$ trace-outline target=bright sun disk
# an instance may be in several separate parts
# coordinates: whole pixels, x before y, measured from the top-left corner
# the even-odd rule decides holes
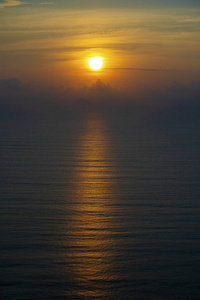
[[[89,67],[93,70],[98,70],[102,68],[103,64],[103,58],[101,57],[92,57],[88,59],[89,65]]]

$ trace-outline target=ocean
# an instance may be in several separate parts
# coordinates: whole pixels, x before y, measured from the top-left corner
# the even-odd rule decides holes
[[[1,168],[0,187],[0,223],[1,231],[0,264],[1,273],[0,286],[1,300],[27,300],[100,299],[129,300],[200,299],[200,138],[200,122],[196,119],[170,111],[151,113],[129,109],[121,108],[110,110],[87,110],[82,112],[76,109],[67,111],[60,116],[42,117],[13,117],[1,119],[0,132],[1,136],[0,157]]]

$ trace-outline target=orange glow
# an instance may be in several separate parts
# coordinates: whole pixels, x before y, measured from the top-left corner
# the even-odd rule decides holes
[[[1,44],[1,61],[0,78],[18,78],[22,81],[28,82],[42,86],[63,86],[67,88],[87,86],[98,76],[102,81],[118,87],[127,93],[131,94],[132,99],[138,97],[138,90],[143,86],[153,86],[160,89],[174,81],[185,81],[199,80],[200,73],[199,54],[199,32],[195,26],[199,21],[199,15],[195,9],[177,8],[172,12],[171,8],[147,9],[100,9],[51,9],[54,7],[47,4],[45,14],[37,7],[29,11],[28,15],[22,7],[12,7],[12,19],[8,7],[1,16],[1,21],[3,25],[4,38]],[[102,57],[100,64],[90,66],[89,58]],[[36,19],[41,21],[35,26]],[[176,31],[177,24],[180,25]]]

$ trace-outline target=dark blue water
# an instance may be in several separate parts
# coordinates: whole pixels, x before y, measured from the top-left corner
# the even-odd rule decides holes
[[[144,114],[124,109],[120,111],[81,113],[77,111],[69,112],[60,118],[10,118],[1,122],[1,137],[0,160],[1,165],[0,192],[0,216],[1,236],[0,261],[1,278],[0,283],[1,299],[15,300],[70,299],[143,299],[200,299],[200,293],[200,215],[200,144],[199,140],[200,126],[191,119],[187,122],[166,115],[160,116]]]

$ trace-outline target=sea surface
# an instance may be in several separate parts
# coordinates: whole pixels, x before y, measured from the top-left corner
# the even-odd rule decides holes
[[[127,109],[74,111],[65,112],[61,117],[12,117],[1,120],[0,135],[1,139],[0,152],[0,226],[1,230],[0,247],[0,294],[2,300],[54,300],[75,299],[86,300],[99,299],[130,300],[200,299],[200,122],[170,111],[155,114]]]

